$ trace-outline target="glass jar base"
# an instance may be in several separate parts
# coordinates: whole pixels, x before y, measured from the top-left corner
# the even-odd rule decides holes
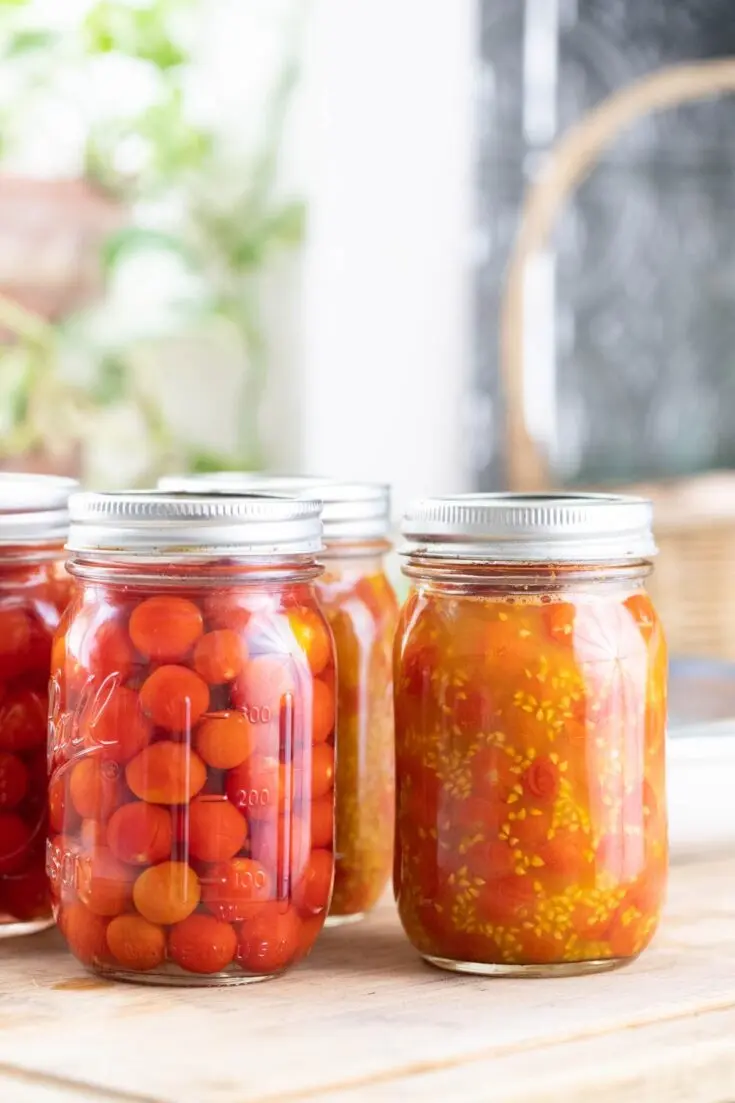
[[[324,923],[325,928],[335,928],[360,922],[365,918],[366,912],[357,912],[357,913],[342,915],[328,915]]]
[[[30,921],[21,921],[12,919],[8,919],[0,924],[0,939],[12,938],[27,935],[35,934],[50,928],[55,924],[53,918],[49,917]]]
[[[88,969],[91,974],[100,979],[153,986],[174,987],[196,987],[241,986],[271,980],[279,974],[256,975],[243,973],[191,974],[178,971],[149,973],[113,968]]]
[[[523,964],[481,963],[461,961],[425,954],[421,954],[425,961],[434,966],[447,971],[499,978],[554,978],[579,976],[615,970],[629,963],[635,958],[619,958],[584,960],[580,961],[542,964]]]

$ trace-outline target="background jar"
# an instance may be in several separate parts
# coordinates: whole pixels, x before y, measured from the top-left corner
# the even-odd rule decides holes
[[[390,499],[388,487],[380,484],[341,483],[323,478],[226,473],[212,475],[172,477],[161,481],[165,488],[182,489],[230,490],[245,486],[271,492],[320,497],[323,502],[324,554],[325,571],[317,581],[317,591],[334,635],[337,657],[337,770],[335,844],[336,854],[335,882],[328,926],[359,919],[375,905],[389,882],[393,855],[395,804],[392,651],[398,611],[395,594],[386,572],[386,555],[390,550]]]
[[[48,476],[0,473],[0,936],[27,933],[48,926],[53,920],[44,869],[46,825],[46,751],[49,671],[53,635],[69,598],[71,581],[64,568],[63,545],[68,529],[67,499],[77,484],[72,480]]]
[[[665,780],[666,649],[662,629],[644,587],[654,551],[649,502],[614,497],[473,495],[419,502],[405,517],[405,570],[413,586],[401,615],[395,650],[397,785],[395,889],[401,920],[411,941],[429,962],[449,969],[499,975],[548,975],[605,970],[637,956],[654,935],[663,902],[667,868]]]
[[[321,542],[320,503],[271,499],[144,494],[77,495],[71,500],[70,569],[77,580],[76,592],[55,647],[53,676],[55,688],[50,728],[50,829],[47,864],[58,924],[73,953],[87,966],[107,976],[161,983],[240,983],[275,975],[308,953],[326,917],[333,876],[332,840],[313,836],[312,808],[334,801],[334,660],[331,636],[313,591]]]

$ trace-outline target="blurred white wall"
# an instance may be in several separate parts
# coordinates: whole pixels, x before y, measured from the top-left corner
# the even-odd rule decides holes
[[[287,47],[283,30],[305,16],[303,75],[284,145],[284,191],[305,194],[309,205],[308,243],[301,261],[286,258],[269,273],[264,295],[270,363],[268,393],[262,419],[264,444],[272,467],[392,481],[397,511],[414,495],[467,487],[463,426],[469,369],[471,292],[469,250],[472,210],[472,114],[475,46],[474,0],[212,0],[195,90],[202,117],[217,123],[239,148],[252,149],[263,122],[262,104]],[[161,401],[174,428],[205,446],[232,448],[236,439],[236,385],[245,365],[221,350],[191,343],[183,377],[181,354],[144,364],[147,387]],[[96,111],[82,75],[70,76],[70,90],[77,105],[64,109],[46,100],[37,135],[14,168],[20,171],[76,175],[84,130],[81,103]],[[141,258],[121,279],[108,324],[137,331],[146,304],[169,285],[151,259]],[[126,435],[119,440],[105,422],[105,464],[114,470],[121,449],[146,464]],[[55,0],[33,0],[45,19],[76,18],[90,0],[70,0],[62,13]],[[140,94],[134,64],[121,67],[114,94]]]
[[[464,0],[315,0],[307,50],[303,110],[299,127],[302,167],[308,187],[310,232],[303,273],[304,344],[303,349],[301,459],[304,470],[392,481],[397,509],[416,494],[467,488],[468,477],[463,436],[465,389],[471,356],[469,247],[472,211],[472,110],[474,67],[474,2]]]

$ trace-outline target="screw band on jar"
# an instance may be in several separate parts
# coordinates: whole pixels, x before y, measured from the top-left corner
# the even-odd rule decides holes
[[[166,562],[221,559],[252,560],[287,560],[293,557],[312,557],[322,549],[321,502],[318,498],[296,500],[262,494],[198,494],[143,491],[114,494],[75,494],[70,502],[69,550],[79,555],[99,553],[137,560],[165,558]]]
[[[160,480],[159,485],[162,490],[210,494],[237,493],[262,493],[292,497],[308,500],[317,497],[322,503],[322,517],[324,538],[328,551],[345,556],[353,549],[359,556],[362,545],[386,541],[390,533],[390,489],[386,484],[365,482],[346,482],[315,476],[269,475],[262,473],[216,472],[197,475],[168,476]]]
[[[238,499],[223,501],[154,494],[143,508],[132,502],[72,502],[72,543],[77,557],[95,556],[96,571],[80,571],[78,592],[55,650],[56,703],[51,716],[51,822],[47,864],[58,922],[70,948],[83,963],[108,976],[174,983],[241,983],[277,974],[308,953],[326,917],[333,875],[332,840],[314,841],[311,807],[318,801],[334,802],[334,663],[331,636],[315,597],[307,545],[320,542],[318,510],[297,502]],[[164,588],[157,581],[166,564],[167,542],[185,551]],[[129,555],[123,581],[104,565],[118,563],[117,539]],[[281,564],[270,580],[250,571],[251,561]],[[283,561],[293,562],[296,544],[302,549],[289,577],[284,577]],[[280,525],[281,544],[264,529]],[[225,576],[218,570],[224,553],[229,565]]]
[[[216,474],[168,477],[160,485],[172,490],[196,490],[206,493],[244,489],[308,497],[317,494],[324,503],[325,572],[317,582],[319,598],[334,635],[338,660],[338,732],[336,820],[334,827],[337,858],[329,925],[361,917],[375,905],[387,885],[392,867],[395,800],[392,683],[392,655],[398,603],[385,570],[384,553],[389,547],[390,499],[388,487],[381,484],[340,482],[323,478],[225,472]],[[333,826],[325,808],[314,806],[314,828],[330,838]]]
[[[667,860],[664,752],[666,710],[666,647],[660,623],[643,586],[653,548],[647,504],[614,499],[557,498],[529,508],[528,498],[478,496],[425,502],[411,510],[405,523],[407,567],[414,585],[401,617],[396,644],[397,847],[394,881],[401,919],[411,941],[430,963],[455,970],[504,975],[580,973],[614,967],[644,950],[657,927],[665,888]]]
[[[650,558],[657,553],[651,527],[652,507],[648,500],[629,496],[605,494],[467,494],[444,498],[421,499],[410,506],[403,520],[402,533],[406,539],[405,554],[430,558],[491,563],[540,563],[605,564]]]

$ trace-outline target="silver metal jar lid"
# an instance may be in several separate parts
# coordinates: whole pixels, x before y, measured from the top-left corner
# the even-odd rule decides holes
[[[652,531],[652,503],[646,499],[604,494],[466,494],[452,497],[430,498],[417,501],[406,512],[400,529],[407,542],[402,554],[428,557],[490,562],[600,563],[649,558],[657,553]]]
[[[23,473],[2,472],[0,476],[0,545],[17,545],[25,542],[40,543],[60,543],[66,538],[69,523],[68,500],[79,484],[71,478]]]
[[[323,503],[322,519],[324,530],[324,538],[327,543],[385,539],[390,530],[390,488],[387,484],[355,482],[342,482],[318,476],[269,475],[262,472],[217,472],[213,473],[164,477],[158,481],[161,490],[194,491],[209,493],[236,493],[242,491],[281,494],[291,497],[308,498],[317,495]]]
[[[136,558],[155,557],[163,553],[170,560],[197,557],[251,557],[264,558],[314,554],[322,550],[321,502],[313,499],[305,500],[255,494],[232,495],[183,494],[154,491],[116,493],[80,493],[71,498],[68,550],[79,553],[119,553]]]

